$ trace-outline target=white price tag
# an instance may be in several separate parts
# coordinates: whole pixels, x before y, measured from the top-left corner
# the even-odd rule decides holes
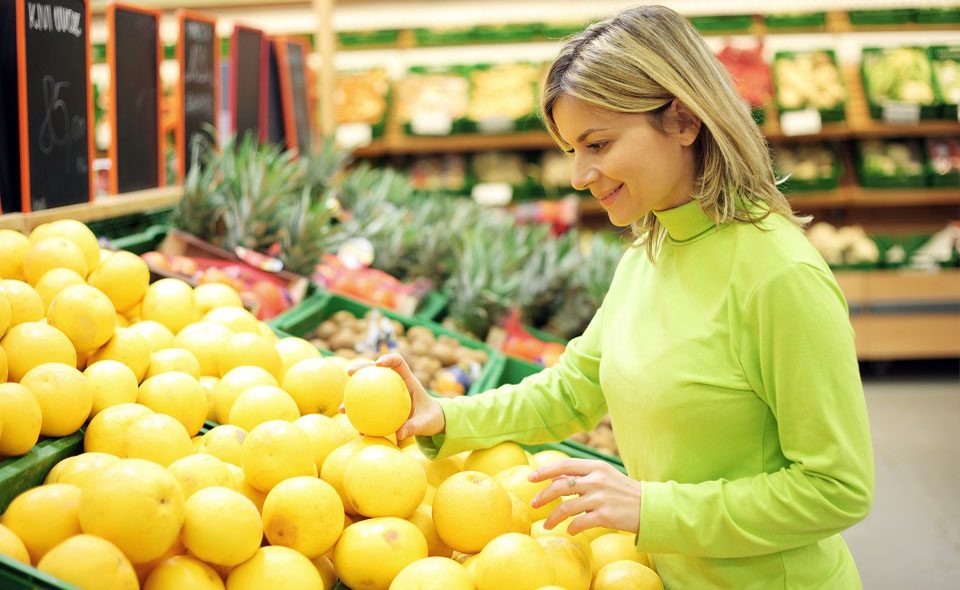
[[[480,133],[488,134],[507,133],[515,130],[514,121],[508,117],[504,116],[492,117],[479,120],[477,122],[478,129]]]
[[[822,129],[822,119],[819,111],[811,108],[802,110],[785,112],[780,115],[780,124],[782,132],[785,136],[810,135],[819,133]]]
[[[886,123],[903,124],[916,124],[920,119],[920,105],[915,103],[907,103],[889,102],[883,104],[882,111],[882,118]]]
[[[411,126],[412,130],[415,135],[449,135],[452,130],[453,121],[448,113],[438,112],[422,112],[414,115],[411,121]]]
[[[349,123],[340,125],[336,128],[335,135],[335,143],[340,147],[346,149],[350,149],[367,146],[372,142],[373,136],[372,125],[364,123]]]
[[[475,185],[472,190],[472,197],[477,203],[487,206],[502,206],[511,202],[512,198],[513,189],[509,184],[503,183],[480,183]]]

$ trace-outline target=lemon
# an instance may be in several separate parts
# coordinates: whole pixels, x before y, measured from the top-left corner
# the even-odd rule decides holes
[[[446,458],[434,460],[428,459],[422,452],[416,444],[403,448],[403,450],[418,461],[426,473],[429,485],[437,487],[450,476],[461,471],[460,466],[457,462],[451,458]],[[412,436],[405,440],[415,440]]]
[[[557,582],[554,568],[545,549],[529,536],[517,533],[507,533],[497,537],[489,542],[478,555],[476,567],[476,585],[478,590],[499,590],[505,588],[520,590],[536,590],[542,587]]]
[[[389,590],[475,590],[472,577],[462,565],[457,562],[445,557],[428,557],[409,564],[397,575],[389,586]]]
[[[286,375],[287,371],[294,365],[303,360],[321,358],[319,350],[310,342],[302,338],[292,336],[288,336],[281,339],[275,344],[275,348],[280,356],[281,360],[281,378]]]
[[[336,570],[344,584],[354,590],[387,590],[395,577],[406,567],[414,562],[427,557],[427,543],[419,529],[408,521],[392,517],[379,517],[358,522],[346,528],[335,548],[333,560]]]
[[[594,576],[605,566],[617,561],[628,560],[637,562],[649,567],[651,565],[648,554],[638,551],[634,543],[634,536],[619,531],[599,536],[592,540],[590,544],[592,555],[592,572]]]
[[[494,476],[510,467],[528,464],[527,458],[522,448],[517,443],[507,441],[487,449],[479,449],[471,452],[465,461],[463,469],[469,471],[479,471]]]
[[[182,532],[184,544],[192,555],[208,563],[224,566],[236,566],[251,558],[260,546],[263,535],[263,528],[260,516],[254,504],[240,493],[226,487],[209,487],[197,491],[187,499],[185,507],[185,519]]]
[[[0,295],[4,295],[10,306],[10,315],[9,328],[25,322],[39,322],[45,315],[46,307],[40,295],[26,282],[7,279],[9,280],[0,280]]]
[[[11,324],[12,318],[12,308],[6,296],[3,292],[0,292],[0,340],[5,335]]]
[[[200,363],[193,353],[183,348],[171,347],[155,352],[151,354],[149,367],[145,376],[146,380],[153,376],[174,371],[188,374],[195,379],[199,379],[201,373],[200,368]]]
[[[4,555],[29,566],[31,563],[29,555],[25,546],[20,538],[8,528],[0,523],[0,555]]]
[[[233,425],[219,425],[203,434],[197,450],[198,453],[204,453],[212,455],[224,462],[240,466],[243,446],[247,433],[244,429]]]
[[[37,565],[37,569],[82,590],[138,590],[139,586],[135,572],[126,556],[115,546],[106,540],[90,535],[83,534],[71,537],[55,547]]]
[[[130,328],[145,338],[149,348],[149,353],[148,355],[163,349],[175,346],[175,335],[167,326],[156,321],[143,319],[142,321],[132,323]]]
[[[198,381],[204,389],[207,396],[207,420],[209,421],[216,422],[215,405],[213,394],[214,388],[220,379],[216,377],[202,375]]]
[[[54,268],[44,274],[39,280],[34,288],[37,293],[42,299],[44,311],[48,309],[50,304],[57,294],[67,287],[73,285],[85,285],[86,282],[83,277],[73,270],[66,268]]]
[[[170,472],[154,463],[138,459],[124,459],[105,468],[83,489],[80,499],[79,516],[84,533],[96,535],[114,543],[134,563],[142,563],[160,556],[173,545],[184,522],[184,501],[183,492],[175,477]]]
[[[7,456],[15,456],[22,455],[30,451],[36,443],[39,437],[42,423],[42,411],[39,403],[30,390],[21,384],[13,383],[0,383],[0,416],[3,424],[0,436],[0,455]]]
[[[243,308],[243,303],[238,293],[231,286],[221,283],[205,283],[197,286],[194,290],[194,300],[199,316],[202,317],[210,311],[217,308],[228,307]]]
[[[102,360],[89,365],[83,374],[94,389],[93,405],[91,411],[91,416],[95,416],[106,408],[124,403],[132,403],[136,401],[138,393],[138,380],[133,370],[119,361],[111,360]]]
[[[215,570],[200,560],[184,555],[175,555],[155,566],[147,577],[142,590],[224,590],[224,584]]]
[[[85,285],[71,285],[62,290],[52,301],[47,311],[47,322],[64,333],[71,341],[78,352],[92,351],[107,343],[113,335],[116,328],[116,315],[112,304],[106,296],[95,288]]]
[[[255,316],[245,309],[234,307],[220,307],[211,310],[202,316],[202,321],[221,324],[228,328],[234,333],[245,332],[260,335],[259,323]]]
[[[298,552],[286,547],[261,547],[251,559],[233,569],[227,579],[227,587],[231,590],[262,590],[267,588],[288,589],[321,589],[322,580],[319,573],[310,560]]]
[[[511,517],[512,526],[511,527],[511,532],[516,532],[529,535],[533,519],[531,515],[532,508],[521,499],[517,494],[512,491],[508,491],[512,506]]]
[[[424,536],[428,546],[428,553],[430,556],[451,557],[453,550],[444,543],[437,533],[433,523],[432,510],[429,505],[420,505],[407,520],[414,524],[421,532]]]
[[[232,473],[220,459],[208,454],[194,454],[180,458],[169,465],[168,469],[177,479],[180,484],[186,498],[190,498],[193,494],[202,489],[215,486],[226,487],[232,487],[234,482]]]
[[[207,376],[220,377],[217,361],[219,351],[234,333],[221,324],[210,322],[196,322],[185,327],[178,333],[175,340],[176,346],[190,351],[196,358],[199,363],[200,375]]]
[[[41,434],[47,436],[65,436],[78,430],[90,415],[94,393],[93,387],[80,372],[73,366],[60,363],[45,363],[30,370],[21,380],[21,384],[31,391],[39,403],[42,415]]]
[[[437,488],[432,507],[435,527],[442,540],[453,549],[465,553],[475,553],[481,550],[490,540],[511,530],[512,524],[512,504],[508,493],[492,477],[479,472],[465,471],[452,475]]]
[[[584,532],[580,532],[574,535],[570,535],[567,528],[576,516],[568,518],[556,525],[553,529],[549,530],[545,529],[545,520],[540,520],[536,521],[531,525],[530,536],[537,538],[545,536],[559,536],[569,538],[576,542],[584,551],[593,563],[593,552],[591,546],[590,538]]]
[[[189,434],[180,421],[168,415],[156,413],[138,418],[130,423],[126,430],[124,438],[123,456],[151,461],[165,467],[177,460],[192,453],[193,449]]]
[[[277,484],[267,495],[263,505],[262,513],[264,532],[271,545],[291,547],[311,559],[321,556],[335,545],[342,531],[345,515],[343,505],[336,491],[326,482],[315,477],[300,476],[287,479]]]
[[[6,357],[8,368],[8,380],[18,382],[32,369],[42,364],[55,362],[75,367],[77,363],[77,354],[70,340],[61,332],[55,328],[40,322],[26,322],[12,327],[0,343]]]
[[[0,249],[4,254],[0,259],[0,279],[12,279],[20,281],[26,280],[23,270],[23,262],[31,247],[29,239],[21,233],[7,229],[0,229]]]
[[[249,431],[258,425],[271,420],[283,420],[291,422],[300,417],[300,413],[295,403],[286,392],[279,388],[271,385],[258,385],[248,389],[238,396],[231,408],[228,422]]]
[[[91,419],[84,436],[84,449],[86,453],[97,452],[105,453],[120,457],[125,457],[124,450],[127,430],[131,424],[140,418],[154,414],[151,409],[137,403],[124,403],[104,409]]]
[[[537,538],[537,543],[545,549],[556,573],[556,580],[567,590],[590,590],[592,578],[592,570],[590,557],[577,542],[569,538],[550,535]]]
[[[319,473],[326,458],[332,451],[353,439],[356,435],[345,427],[328,417],[318,414],[306,414],[294,420],[294,424],[300,427],[307,435],[310,441],[315,463]]]
[[[233,477],[233,483],[230,488],[240,492],[256,506],[259,512],[262,512],[263,505],[266,497],[266,493],[259,491],[247,482],[242,468],[226,462],[225,464]]]
[[[345,510],[349,513],[355,513],[345,493],[343,482],[346,471],[356,454],[368,447],[374,445],[381,445],[395,448],[394,444],[386,439],[377,437],[363,437],[355,439],[340,447],[333,450],[327,457],[322,466],[320,477],[332,485],[336,489],[344,504]]]
[[[89,272],[97,269],[100,262],[101,253],[96,235],[82,222],[71,219],[60,219],[44,225],[44,230],[41,234],[41,239],[57,236],[64,238],[74,243],[83,254]]]
[[[657,573],[644,565],[632,560],[620,560],[607,565],[598,571],[594,580],[593,590],[663,590],[663,584]]]
[[[271,374],[261,367],[255,366],[236,367],[221,378],[213,389],[214,409],[218,422],[222,424],[228,422],[230,411],[237,397],[249,388],[259,385],[267,385],[278,386],[276,379]]]
[[[232,369],[242,366],[259,366],[271,374],[275,379],[279,379],[282,366],[279,354],[271,343],[262,336],[245,332],[238,332],[231,336],[218,352],[218,366],[221,376],[226,375]]]
[[[529,476],[534,469],[527,465],[515,465],[499,472],[494,478],[508,491],[515,493],[528,507],[535,496],[550,485],[550,480],[536,483],[529,481]],[[537,509],[530,507],[530,515],[533,521],[545,519],[560,505],[561,501],[559,498]]]
[[[423,499],[427,485],[426,475],[418,462],[407,454],[397,449],[383,446],[370,446],[356,454],[344,472],[343,485],[344,492],[356,513],[369,517],[390,516],[407,518],[415,511]]]
[[[2,524],[18,536],[26,547],[33,563],[37,563],[47,552],[60,543],[70,537],[82,533],[77,512],[82,489],[74,485],[59,483],[29,489],[13,499],[3,515]]]
[[[112,360],[123,363],[131,369],[137,378],[138,383],[142,381],[148,369],[150,361],[150,347],[146,338],[137,330],[132,327],[130,328],[117,327],[112,338],[99,349],[92,353],[87,361],[87,366],[105,360]]]
[[[35,285],[45,273],[54,268],[67,268],[73,270],[82,277],[86,277],[88,273],[88,267],[82,251],[73,242],[61,237],[49,237],[39,241],[31,247],[24,260],[23,265],[24,276],[29,284]]]
[[[338,580],[334,567],[330,558],[326,556],[321,556],[311,561],[319,572],[321,577],[321,585],[320,590],[333,590],[337,584]]]
[[[108,255],[88,277],[88,283],[103,292],[111,301],[117,312],[124,312],[138,305],[144,297],[149,286],[150,272],[145,262],[138,256],[132,253],[124,251],[117,251]]]
[[[349,420],[360,433],[371,436],[385,436],[395,433],[411,414],[411,399],[403,379],[394,371],[385,367],[369,366],[354,373],[347,382],[344,389],[343,403]]]
[[[68,457],[58,463],[55,467],[56,472],[54,481],[45,481],[45,483],[56,483],[73,484],[82,490],[93,478],[97,477],[101,470],[117,462],[119,458],[105,453],[93,452]],[[52,475],[55,470],[51,470]]]
[[[242,453],[241,464],[246,480],[255,488],[263,492],[269,492],[275,485],[288,478],[302,475],[317,476],[316,467],[312,455],[303,451],[311,446],[307,435],[298,427],[288,422],[280,420],[272,420],[259,425],[252,429],[244,440]]]
[[[188,324],[196,320],[197,314],[192,287],[179,279],[167,278],[157,281],[149,286],[141,303],[140,316],[143,320],[156,321],[169,329],[174,335]]]
[[[195,377],[182,372],[170,372],[159,374],[145,379],[139,388],[137,402],[159,413],[174,417],[181,422],[189,436],[197,434],[203,426],[208,410],[207,394]]]
[[[187,551],[181,540],[179,535],[171,547],[160,556],[149,561],[132,565],[142,586],[147,580],[150,574],[161,564],[173,557],[186,555]],[[219,581],[219,574],[217,576]]]
[[[316,413],[332,416],[337,413],[344,396],[344,389],[349,377],[345,370],[332,360],[321,358],[309,358],[298,362],[285,371],[281,386],[296,402],[302,414]]]

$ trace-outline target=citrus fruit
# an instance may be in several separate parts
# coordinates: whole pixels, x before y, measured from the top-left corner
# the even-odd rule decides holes
[[[67,268],[73,270],[82,277],[86,277],[88,273],[88,267],[82,251],[73,242],[61,237],[49,237],[39,241],[31,247],[23,261],[23,271],[28,283],[34,286],[45,273],[54,268]]]
[[[190,375],[195,379],[199,379],[201,373],[199,361],[193,353],[183,348],[172,347],[157,351],[151,354],[149,367],[145,376],[146,379],[159,374],[176,371]]]
[[[544,536],[560,536],[572,539],[579,545],[593,562],[593,556],[590,539],[584,532],[580,532],[574,535],[569,535],[568,528],[573,519],[580,515],[576,515],[566,519],[558,524],[552,529],[548,530],[545,527],[545,520],[540,520],[536,521],[531,525],[530,536],[537,538]]]
[[[310,441],[315,463],[319,472],[322,468],[324,461],[332,451],[353,439],[356,435],[345,427],[328,417],[318,414],[306,414],[294,420],[294,424],[300,427],[307,435]]]
[[[461,564],[449,558],[433,556],[416,561],[408,565],[397,575],[389,586],[389,590],[475,590],[472,577]]]
[[[44,483],[56,483],[73,484],[82,490],[91,480],[97,476],[102,469],[119,461],[118,457],[104,453],[94,452],[72,456],[60,461],[50,473]]]
[[[38,234],[41,239],[58,236],[73,242],[83,254],[87,266],[88,272],[96,269],[100,263],[101,252],[96,235],[82,222],[71,219],[59,219],[44,225],[44,230]],[[31,235],[31,240],[35,236]]]
[[[196,452],[210,454],[227,463],[240,466],[243,446],[247,433],[244,429],[233,425],[219,425],[203,434]]]
[[[25,546],[18,536],[8,528],[0,524],[0,555],[4,555],[29,566],[31,563],[29,555]]]
[[[332,416],[337,413],[344,396],[344,389],[349,377],[346,371],[336,363],[331,360],[317,357],[301,360],[285,371],[281,386],[296,402],[302,414],[316,413]]]
[[[163,349],[175,346],[175,335],[167,326],[156,321],[143,319],[142,321],[132,323],[130,328],[142,336],[148,345],[149,351],[148,355]]]
[[[124,438],[123,456],[151,461],[160,465],[166,467],[175,461],[192,453],[193,449],[189,434],[180,421],[173,417],[164,414],[154,413],[134,420],[127,426]]]
[[[260,546],[263,530],[260,516],[255,505],[240,493],[226,487],[209,487],[197,491],[186,500],[184,521],[182,534],[184,543],[191,554],[208,563],[224,566],[236,566],[251,558]]]
[[[227,307],[243,308],[243,303],[238,293],[231,286],[221,283],[205,283],[197,286],[194,290],[194,301],[199,317],[202,317],[210,311],[216,308]]]
[[[434,524],[440,537],[449,547],[464,553],[477,553],[492,539],[511,530],[512,524],[512,504],[508,493],[491,477],[480,472],[464,471],[451,476],[438,487],[432,504]]]
[[[7,456],[15,456],[22,455],[30,451],[36,443],[39,437],[42,423],[42,414],[40,405],[36,398],[29,389],[21,384],[13,383],[0,383],[0,416],[3,424],[0,436],[0,455]]]
[[[237,397],[249,388],[259,385],[267,385],[278,386],[277,380],[270,373],[261,367],[255,366],[236,367],[221,378],[213,389],[212,395],[214,402],[214,412],[220,424],[228,423],[230,411]]]
[[[47,311],[47,322],[64,333],[71,341],[78,352],[86,352],[95,350],[108,342],[116,329],[116,316],[111,302],[105,295],[96,289],[87,285],[72,285],[65,288],[53,298]]]
[[[227,587],[231,590],[261,590],[269,588],[298,589],[320,589],[322,582],[320,574],[308,558],[296,551],[285,547],[268,546],[259,548],[252,558],[232,570],[227,579]]]
[[[58,483],[29,489],[15,497],[4,512],[2,523],[20,538],[27,549],[32,563],[36,563],[51,549],[68,538],[82,533],[78,517],[78,505],[82,489],[72,484]]]
[[[537,538],[536,542],[544,548],[548,555],[556,573],[556,579],[566,590],[589,590],[592,579],[592,573],[590,557],[577,542],[569,538],[550,535]]]
[[[137,590],[139,586],[135,571],[126,556],[112,543],[96,536],[81,534],[67,539],[49,551],[37,565],[37,569],[82,590]]]
[[[286,392],[279,388],[271,385],[257,385],[246,390],[237,397],[230,410],[228,422],[249,431],[258,425],[271,420],[283,420],[291,422],[300,417],[300,413],[295,403]]]
[[[267,495],[263,504],[262,513],[264,532],[271,545],[291,547],[311,559],[321,556],[335,545],[342,531],[344,520],[344,507],[336,491],[326,482],[315,477],[300,476],[287,479],[277,484]]]
[[[17,280],[6,279],[8,280],[0,280],[0,295],[4,295],[10,307],[10,315],[9,328],[25,322],[39,322],[45,315],[46,307],[40,295],[28,283]]]
[[[594,590],[663,590],[663,584],[657,573],[643,564],[630,560],[621,560],[606,565],[597,572],[593,586]]]
[[[12,279],[25,282],[26,278],[23,272],[23,262],[27,254],[31,247],[31,243],[27,237],[17,231],[6,229],[0,229],[0,250],[5,254],[0,259],[0,279]]]
[[[517,494],[512,491],[507,491],[511,501],[512,512],[511,510],[511,532],[516,532],[529,535],[533,519],[531,515],[532,508],[520,498]]]
[[[444,543],[437,533],[433,523],[432,510],[430,506],[421,504],[407,520],[414,524],[423,534],[428,546],[428,553],[430,556],[451,557],[453,550]]]
[[[186,326],[178,333],[175,340],[176,346],[191,351],[199,363],[200,375],[207,376],[220,377],[217,361],[219,350],[234,333],[221,324],[210,322],[196,322]]]
[[[311,454],[302,452],[310,446],[309,438],[300,428],[289,422],[278,420],[274,420],[258,425],[249,432],[243,443],[241,464],[246,480],[255,488],[263,492],[269,492],[275,485],[288,478],[302,475],[317,476],[316,467]]]
[[[233,477],[233,485],[228,486],[237,491],[238,491],[251,501],[257,508],[259,512],[262,512],[262,508],[266,497],[266,493],[259,491],[247,482],[243,471],[241,467],[226,462],[225,464]]]
[[[21,384],[31,391],[39,403],[42,415],[41,434],[47,436],[65,436],[78,430],[90,415],[94,393],[93,387],[74,366],[60,363],[46,363],[32,368],[21,380]]]
[[[134,403],[124,403],[106,408],[93,417],[87,427],[84,437],[84,449],[86,453],[97,452],[105,453],[120,457],[125,457],[124,450],[127,429],[134,422],[142,417],[152,415],[153,411],[145,406]]]
[[[197,434],[203,426],[208,410],[207,394],[195,377],[181,372],[167,372],[145,379],[139,388],[137,402],[159,413],[174,417],[181,422],[189,436]]]
[[[0,291],[0,340],[5,335],[11,324],[12,318],[12,308],[5,294]]]
[[[592,553],[593,575],[607,565],[617,561],[628,560],[640,563],[648,567],[651,565],[647,554],[637,550],[634,541],[634,535],[618,532],[614,532],[599,536],[592,540],[590,544]]]
[[[54,268],[47,272],[42,276],[34,287],[35,290],[42,300],[44,311],[48,309],[50,304],[57,294],[67,287],[73,285],[85,285],[86,282],[83,277],[73,270],[66,268]]]
[[[428,459],[415,443],[403,449],[407,453],[418,461],[426,473],[429,485],[437,487],[450,476],[461,471],[460,467],[456,461],[451,458],[446,458],[434,460]],[[412,436],[404,440],[414,440]]]
[[[387,439],[376,437],[361,437],[353,440],[344,445],[333,450],[327,457],[322,466],[320,477],[332,485],[340,496],[348,513],[355,513],[346,496],[343,486],[344,475],[354,456],[362,450],[373,445],[382,445],[390,447],[396,447]]]
[[[222,324],[234,333],[245,332],[255,334],[260,334],[259,329],[259,323],[255,316],[245,309],[236,307],[220,307],[211,310],[202,316],[202,321]]]
[[[292,336],[288,336],[281,339],[275,344],[275,348],[280,356],[281,360],[281,378],[286,375],[287,371],[294,365],[303,360],[321,358],[319,350],[310,342],[302,338]]]
[[[77,354],[70,340],[59,330],[44,323],[36,322],[27,322],[12,326],[0,343],[6,357],[8,369],[8,380],[18,382],[32,369],[42,364],[54,362],[76,367],[77,361]]]
[[[510,467],[528,464],[527,458],[522,448],[516,443],[507,441],[490,448],[474,450],[470,453],[465,462],[463,469],[467,471],[479,471],[494,476]]]
[[[515,493],[528,507],[535,496],[550,485],[550,480],[536,483],[529,481],[529,476],[534,469],[527,465],[517,465],[501,471],[494,477],[507,491]],[[539,508],[530,508],[530,515],[533,521],[545,519],[560,505],[561,501],[559,498]]]
[[[360,433],[371,436],[385,436],[395,433],[411,414],[411,399],[403,379],[392,369],[375,366],[368,366],[354,373],[348,380],[344,388],[343,403],[348,419]]]
[[[89,356],[86,367],[103,360],[113,360],[124,364],[130,368],[137,378],[138,383],[142,381],[148,369],[150,360],[150,347],[146,338],[137,330],[133,327],[129,328],[117,327],[112,338],[104,345]]]
[[[242,366],[258,366],[263,368],[272,375],[275,379],[279,379],[282,366],[279,354],[271,343],[261,335],[244,332],[239,332],[232,335],[221,347],[218,353],[218,366],[221,376],[225,375],[232,369]]]
[[[354,590],[387,590],[395,577],[409,564],[427,557],[427,543],[418,528],[408,521],[392,517],[380,517],[361,521],[348,526],[343,532],[334,550],[333,562],[336,570],[344,584]]]
[[[215,486],[232,487],[234,482],[232,473],[220,459],[208,454],[194,454],[180,458],[169,465],[168,470],[176,477],[182,488],[185,498],[189,499],[193,494],[202,489]]]
[[[174,335],[188,324],[196,320],[197,316],[192,287],[179,279],[165,278],[154,283],[149,286],[140,305],[140,316],[143,320],[156,321],[169,329]]]
[[[223,582],[215,570],[203,562],[187,555],[176,555],[163,561],[154,567],[147,577],[143,586],[143,590],[224,590]]]
[[[138,255],[125,251],[118,251],[109,254],[88,277],[88,283],[103,292],[111,301],[117,312],[124,312],[138,305],[144,297],[149,286],[150,272],[146,264]]]
[[[543,586],[552,584],[556,581],[554,568],[545,549],[529,536],[517,533],[507,533],[497,537],[489,542],[478,555],[476,567],[476,584],[478,590],[497,590],[508,587],[517,590],[536,590]]]
[[[95,416],[106,408],[124,403],[135,403],[138,393],[138,382],[136,374],[129,367],[118,361],[108,359],[89,364],[83,374],[94,389],[93,405],[91,411],[91,416]]]
[[[343,490],[354,511],[361,515],[369,517],[392,516],[406,519],[415,511],[423,499],[427,485],[426,475],[418,462],[407,454],[397,449],[384,446],[372,446],[357,452],[344,472],[343,483]]]

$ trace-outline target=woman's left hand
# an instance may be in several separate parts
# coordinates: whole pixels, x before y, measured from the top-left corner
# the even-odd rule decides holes
[[[566,459],[545,465],[531,473],[529,479],[534,482],[553,480],[551,484],[535,496],[531,503],[532,508],[539,508],[562,496],[575,495],[579,497],[566,500],[550,514],[545,523],[545,528],[549,530],[571,516],[582,515],[572,520],[567,531],[572,535],[593,527],[602,527],[635,533],[639,531],[641,492],[641,484],[618,471],[609,464],[598,460]]]

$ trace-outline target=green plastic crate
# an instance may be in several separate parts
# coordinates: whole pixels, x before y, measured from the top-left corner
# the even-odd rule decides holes
[[[510,125],[504,125],[503,129],[490,130],[484,130],[482,123],[466,116],[463,126],[463,133],[479,133],[493,135],[505,133],[512,133],[539,130],[538,127],[542,129],[542,125],[537,114],[537,83],[535,79],[531,84],[530,103],[530,112],[510,121]],[[478,64],[468,69],[467,76],[469,81],[474,71],[488,70],[496,66],[489,64]],[[473,101],[473,86],[471,82],[469,101]],[[525,65],[530,65],[527,61]],[[504,117],[504,122],[508,121]],[[525,62],[516,62],[521,64]]]
[[[884,53],[887,49],[874,47],[867,47],[862,49],[862,56],[860,68],[864,94],[867,101],[871,118],[875,120],[881,120],[883,115],[883,105],[873,101],[869,77],[866,73],[865,63],[865,59],[868,54],[875,54]],[[937,93],[931,67],[931,80],[929,81],[934,90],[934,99],[933,103],[926,105],[920,105],[920,120],[938,119],[941,114],[941,106],[938,101]],[[919,50],[926,52],[921,47],[910,47]]]
[[[4,555],[0,555],[0,588],[7,590],[81,590],[76,587],[27,565],[23,564]]]
[[[720,16],[694,16],[690,17],[690,21],[699,31],[706,32],[714,32],[718,31],[729,32],[735,32],[748,31],[753,21],[752,15],[722,15]]]
[[[775,98],[778,108],[781,113],[805,109],[807,106],[796,108],[786,108],[780,103],[779,96],[779,83],[777,72],[776,62],[782,59],[791,58],[803,52],[780,51],[775,53],[774,60],[774,67],[772,67],[772,73],[774,86],[776,90],[775,94]],[[845,115],[846,101],[843,101],[834,107],[823,109],[818,109],[822,123],[840,122],[845,120]],[[835,67],[839,68],[837,61],[835,52],[831,49],[817,50],[817,52],[826,53],[831,59]],[[840,74],[839,79],[843,85],[843,78]]]
[[[538,23],[512,23],[514,24],[494,25],[479,25],[473,28],[473,38],[478,41],[501,42],[521,42],[531,40],[542,32],[542,25]]]
[[[10,502],[22,492],[41,484],[51,468],[62,459],[82,452],[85,428],[67,437],[42,439],[26,455],[10,458],[0,462],[0,513],[5,511]]]
[[[87,225],[98,238],[103,237],[110,239],[115,239],[146,230],[153,226],[167,224],[172,214],[172,208],[165,208],[156,210],[117,217],[91,221]]]
[[[766,26],[771,29],[794,28],[824,28],[826,24],[826,12],[814,12],[812,13],[796,13],[774,14],[764,15],[764,21]]]
[[[561,39],[579,33],[588,27],[590,23],[582,23],[578,24],[574,23],[546,23],[542,25],[542,35],[548,39]]]
[[[109,245],[116,250],[125,250],[139,255],[149,251],[155,250],[164,240],[170,228],[165,225],[156,225],[150,227],[143,231],[126,236],[110,240]]]
[[[460,44],[469,44],[475,41],[473,26],[466,28],[437,29],[421,28],[414,29],[414,35],[418,45],[423,46],[436,46]]]
[[[414,66],[408,69],[411,74],[426,74],[449,75],[461,76],[467,79],[468,89],[468,100],[469,98],[469,79],[468,75],[471,68],[470,66]],[[450,135],[468,133],[468,123],[466,117],[460,117],[452,121]],[[403,123],[404,134],[412,136],[415,135],[413,131],[412,123],[409,121]]]
[[[432,321],[436,320],[446,309],[450,300],[450,296],[448,292],[442,290],[440,291],[431,291],[421,300],[414,317]]]
[[[960,23],[960,7],[953,7],[951,8],[934,8],[920,9],[916,11],[916,22],[924,24],[955,24]]]
[[[340,45],[344,47],[351,47],[373,45],[383,45],[394,44],[398,41],[399,30],[393,29],[387,30],[361,31],[343,31],[338,33],[337,36]]]
[[[867,25],[887,25],[904,24],[915,21],[916,15],[916,9],[885,9],[883,10],[852,10],[848,13],[851,24],[856,26]]]
[[[795,179],[792,177],[781,185],[781,190],[792,195],[798,193],[818,191],[828,191],[837,189],[839,185],[839,181],[843,167],[841,161],[834,148],[832,146],[830,150],[833,154],[832,174],[829,176],[812,179]]]
[[[948,101],[935,70],[933,72],[933,80],[934,90],[940,102],[942,103],[940,115],[941,118],[953,121],[958,119],[958,103]],[[927,52],[933,68],[934,61],[940,61],[949,60],[960,63],[960,45],[952,45],[950,46],[940,45],[928,47]]]

